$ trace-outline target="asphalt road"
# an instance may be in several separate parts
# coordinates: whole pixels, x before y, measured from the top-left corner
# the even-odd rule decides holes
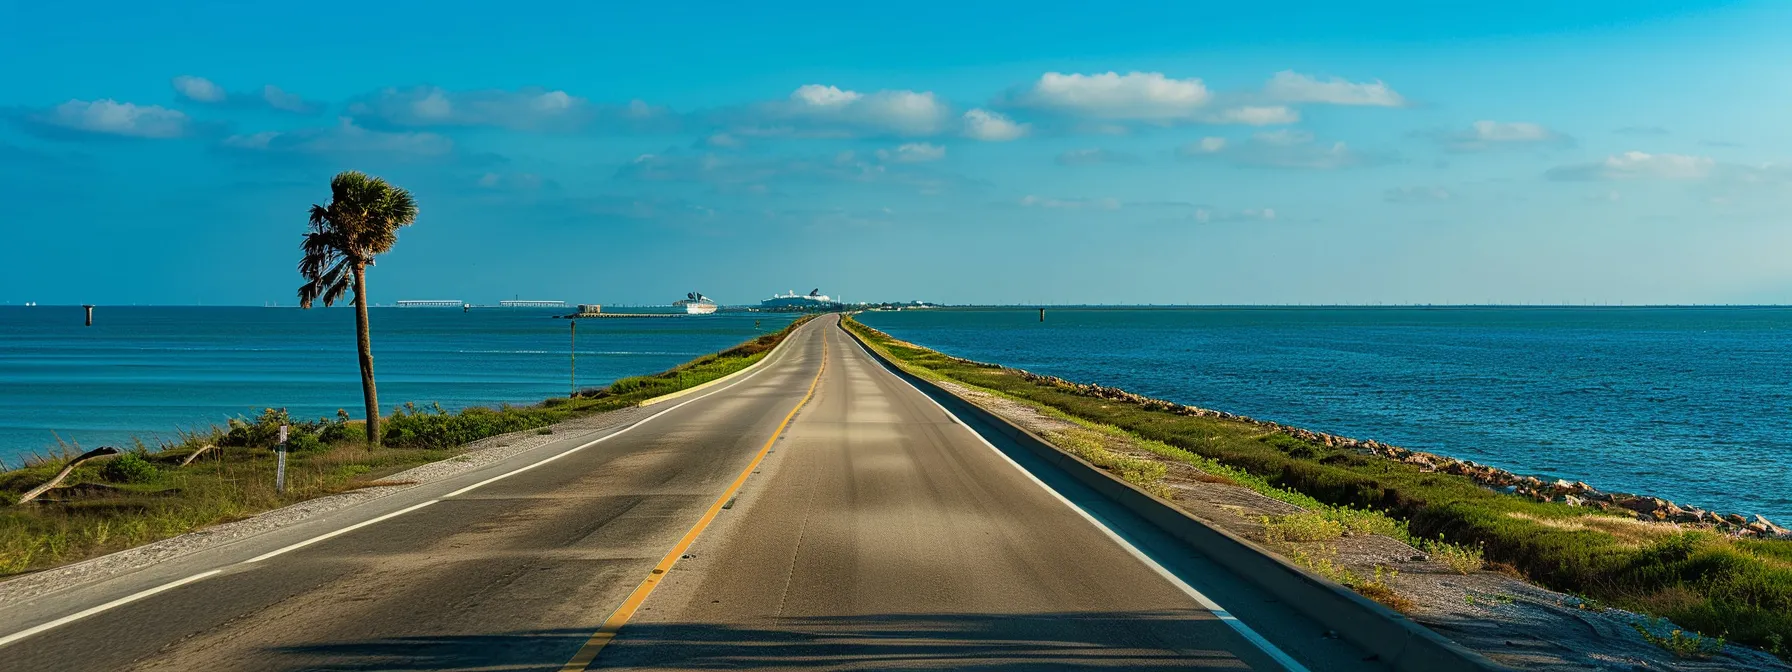
[[[1286,669],[1375,669],[1361,653],[1200,560],[1198,549],[1177,549],[1127,531],[1123,519],[1105,527],[1052,490],[880,365],[827,317],[802,328],[759,370],[634,425],[554,444],[474,472],[377,500],[348,512],[90,583],[21,605],[0,605],[0,638],[151,589],[161,592],[71,620],[0,647],[0,670],[307,670],[372,669],[557,670],[576,657],[604,669]],[[1219,599],[1248,625],[1221,619],[1196,593]],[[265,558],[271,553],[359,524],[349,531]]]

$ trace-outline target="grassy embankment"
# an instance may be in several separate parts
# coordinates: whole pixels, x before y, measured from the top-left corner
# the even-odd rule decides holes
[[[153,447],[139,443],[119,456],[84,462],[61,486],[30,503],[13,504],[22,493],[48,479],[65,465],[75,450],[0,473],[0,576],[47,568],[158,540],[308,499],[386,483],[382,478],[412,467],[454,457],[467,442],[526,429],[548,434],[550,425],[580,416],[622,408],[740,371],[758,361],[806,318],[784,329],[655,375],[626,378],[571,398],[553,398],[536,405],[471,408],[455,414],[406,404],[384,422],[384,448],[369,448],[362,423],[339,419],[291,423],[286,492],[274,492],[274,451],[278,426],[289,421],[284,411],[269,410],[259,418],[184,436],[179,442]],[[214,446],[183,467],[182,460],[207,446]]]
[[[1076,388],[1026,377],[1017,370],[955,358],[898,340],[849,319],[847,326],[917,375],[973,386],[1078,423],[1091,432],[1123,433],[1145,448],[1308,509],[1311,513],[1270,522],[1269,533],[1301,541],[1334,537],[1346,529],[1380,533],[1415,542],[1460,570],[1480,564],[1476,556],[1546,587],[1588,597],[1587,605],[1606,604],[1666,618],[1706,636],[1689,651],[1721,645],[1715,638],[1757,646],[1784,657],[1792,650],[1792,541],[1736,538],[1710,532],[1651,525],[1561,504],[1537,502],[1488,490],[1461,476],[1427,472],[1401,462],[1305,441],[1242,421],[1182,414],[1080,394]],[[1095,454],[1092,462],[1151,490],[1163,470],[1125,464],[1126,456]],[[1387,585],[1381,578],[1336,577],[1374,598]],[[1297,561],[1326,573],[1331,567],[1326,558],[1296,557]]]

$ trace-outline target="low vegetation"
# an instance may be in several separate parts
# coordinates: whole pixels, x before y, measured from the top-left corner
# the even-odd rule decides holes
[[[80,450],[66,445],[55,456],[40,456],[19,469],[0,472],[0,576],[46,568],[162,539],[315,497],[393,482],[381,480],[408,468],[453,457],[472,441],[513,432],[552,433],[550,425],[580,416],[624,407],[738,372],[760,360],[802,321],[783,330],[658,374],[619,380],[607,387],[533,405],[467,409],[457,413],[407,404],[385,418],[382,447],[369,447],[362,425],[340,411],[337,417],[310,421],[294,420],[283,410],[269,409],[256,418],[233,420],[226,426],[183,435],[176,441],[153,447],[138,443],[117,456],[82,463],[58,488],[27,504],[13,504],[20,494],[46,481]],[[282,424],[289,426],[287,478],[285,492],[275,492],[275,444]]]
[[[1644,640],[1683,659],[1700,659],[1707,658],[1724,650],[1725,641],[1723,637],[1710,638],[1675,628],[1671,629],[1665,634],[1656,634],[1663,627],[1658,618],[1645,622],[1636,622],[1631,625]]]
[[[1463,477],[1424,471],[1413,465],[1306,441],[1244,421],[1172,412],[1080,393],[1079,388],[1023,375],[1021,371],[956,358],[903,342],[849,319],[847,326],[918,375],[946,379],[1016,400],[1072,420],[1093,431],[1117,432],[1138,439],[1135,445],[1304,508],[1315,516],[1282,522],[1279,533],[1312,536],[1338,529],[1386,534],[1408,541],[1459,571],[1469,572],[1487,562],[1510,568],[1542,586],[1591,597],[1603,603],[1669,619],[1710,640],[1720,639],[1773,649],[1792,634],[1792,540],[1736,538],[1712,532],[1651,525],[1562,504],[1541,503],[1488,490]]]

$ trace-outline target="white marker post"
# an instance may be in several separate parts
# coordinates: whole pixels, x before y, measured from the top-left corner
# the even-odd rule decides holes
[[[276,449],[277,453],[276,488],[277,493],[283,494],[286,464],[286,446],[288,438],[288,426],[283,424],[279,430],[279,442]]]

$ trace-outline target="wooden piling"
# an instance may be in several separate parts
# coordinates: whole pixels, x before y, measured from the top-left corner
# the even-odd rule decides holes
[[[93,325],[93,311],[95,306],[90,304],[84,304],[83,307],[85,310],[85,326],[90,327]]]

